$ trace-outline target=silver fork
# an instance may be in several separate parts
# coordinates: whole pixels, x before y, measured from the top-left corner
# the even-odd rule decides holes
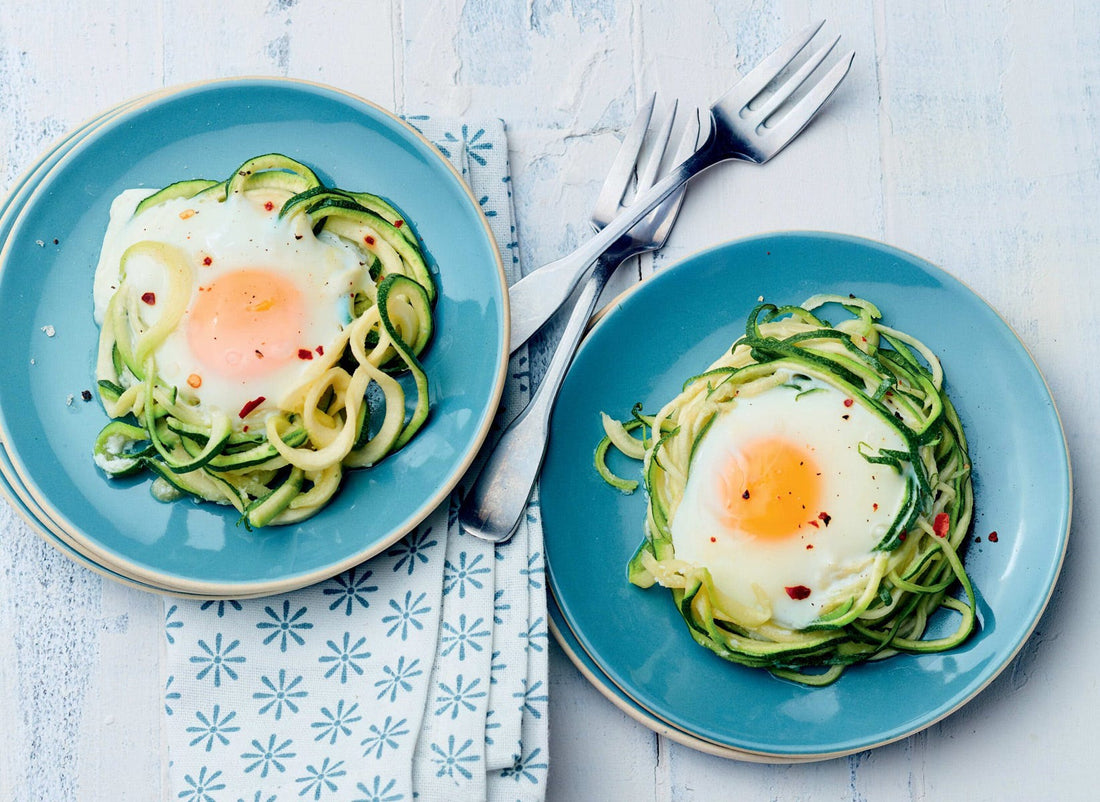
[[[527,406],[503,433],[468,493],[459,512],[459,521],[468,532],[498,543],[510,537],[517,526],[541,466],[548,440],[550,415],[560,387],[604,286],[619,264],[629,258],[664,246],[680,209],[684,188],[679,188],[612,245],[599,259],[580,292],[546,372]],[[599,231],[623,209],[622,203],[639,157],[653,110],[655,95],[639,114],[624,140],[599,196],[592,217],[593,226]],[[642,192],[654,184],[670,137],[676,113],[675,104],[638,171],[637,192]],[[694,149],[698,127],[686,126],[677,159]]]
[[[787,77],[784,73],[822,27],[823,21],[809,26],[772,53],[711,107],[711,124],[706,141],[694,153],[644,193],[576,252],[529,275],[511,288],[513,349],[527,339],[561,304],[598,256],[692,177],[723,160],[736,159],[762,164],[772,158],[800,133],[842,82],[852,63],[854,52],[847,53],[818,80],[807,83],[835,46],[839,37],[815,51]],[[544,443],[531,442],[528,448],[537,449],[537,459],[531,459],[522,473],[510,470],[507,461],[492,454],[459,511],[460,524],[471,534],[496,543],[510,539],[521,519],[544,454]],[[806,83],[807,87],[802,97],[788,104],[789,99]],[[769,96],[760,97],[770,84],[778,84]]]
[[[789,75],[783,74],[816,35],[825,21],[809,25],[767,57],[712,106],[710,133],[699,149],[576,251],[531,273],[510,288],[511,327],[510,350],[518,348],[558,309],[599,255],[665,198],[695,175],[718,163],[733,159],[763,164],[783,149],[812,119],[845,78],[855,55],[853,50],[843,56],[817,80],[810,80],[839,41],[839,36],[817,49]],[[795,102],[787,103],[804,84],[808,88]],[[773,83],[777,84],[770,95],[761,95]]]

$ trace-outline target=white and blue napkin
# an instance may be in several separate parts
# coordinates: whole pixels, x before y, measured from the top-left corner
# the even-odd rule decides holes
[[[542,537],[535,501],[513,540],[498,547],[462,533],[456,521],[456,495],[395,546],[358,567],[310,588],[255,600],[197,601],[165,598],[165,723],[169,799],[191,802],[287,802],[291,800],[364,800],[386,802],[489,800],[543,800],[548,768],[547,622]],[[509,284],[520,278],[504,123],[471,125],[419,116],[406,118],[459,169],[487,217],[502,253]],[[530,397],[525,348],[512,359],[504,401],[505,419],[516,415]]]

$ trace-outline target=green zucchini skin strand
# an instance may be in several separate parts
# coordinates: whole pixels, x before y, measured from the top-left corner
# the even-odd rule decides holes
[[[225,185],[227,195],[243,192],[249,188],[248,184],[263,186],[262,182],[257,184],[254,177],[261,176],[267,172],[280,173],[290,176],[290,185],[296,187],[299,193],[322,183],[311,168],[296,160],[278,153],[270,153],[248,159],[227,178]],[[276,179],[281,183],[289,179]]]
[[[404,342],[389,316],[389,302],[400,292],[411,302],[419,317],[429,316],[430,299],[424,287],[411,279],[400,275],[390,275],[378,287],[378,302],[381,323],[392,341],[392,346],[413,376],[417,395],[417,399],[412,415],[391,450],[395,451],[406,445],[427,420],[429,409],[429,391],[427,374],[412,348]],[[423,348],[427,341],[418,344]]]
[[[156,192],[139,202],[135,209],[134,214],[136,215],[155,205],[177,198],[192,198],[201,192],[219,184],[220,182],[204,179],[189,179],[176,182]]]
[[[864,299],[817,295],[801,306],[757,305],[746,318],[745,332],[718,363],[685,381],[680,396],[655,415],[643,416],[637,404],[625,425],[659,421],[660,435],[646,444],[641,473],[647,496],[646,536],[627,564],[627,580],[642,588],[665,584],[694,641],[728,661],[769,671],[777,677],[816,688],[836,682],[849,666],[902,653],[918,654],[948,651],[964,643],[978,625],[975,590],[961,560],[973,514],[973,494],[966,440],[958,414],[941,386],[943,371],[934,355],[920,341],[882,325],[878,308]],[[802,394],[808,381],[831,384],[896,432],[904,443],[904,448],[859,451],[866,461],[891,466],[906,475],[905,497],[890,527],[876,547],[883,568],[858,595],[826,611],[808,626],[775,639],[756,626],[738,624],[725,613],[717,615],[709,570],[676,561],[670,521],[694,452],[720,411],[734,404],[742,386],[773,387],[781,383]],[[606,452],[615,447],[611,437],[601,439],[594,461],[599,474],[613,488],[630,481],[609,472]],[[837,303],[852,317],[836,327],[820,317],[816,309],[827,303]],[[703,393],[711,411],[679,417],[681,399]],[[669,463],[668,451],[676,437],[690,437],[680,449],[687,454],[687,468]],[[948,634],[928,638],[926,631],[935,616],[937,633],[949,628]]]

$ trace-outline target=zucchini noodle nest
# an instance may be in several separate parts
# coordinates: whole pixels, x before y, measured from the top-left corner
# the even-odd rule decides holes
[[[852,297],[818,295],[799,306],[758,305],[748,317],[745,334],[711,368],[685,382],[682,392],[655,415],[644,415],[637,406],[626,423],[603,414],[606,436],[596,449],[595,465],[607,483],[631,493],[639,483],[613,474],[606,461],[609,447],[642,462],[642,477],[648,498],[644,540],[628,565],[628,580],[644,589],[656,583],[668,589],[694,640],[728,661],[766,669],[780,677],[816,687],[834,682],[848,665],[904,653],[942,652],[960,645],[975,629],[975,595],[960,556],[974,512],[971,468],[960,420],[943,389],[943,373],[938,357],[917,339],[879,323],[880,311],[870,302]],[[758,604],[739,603],[717,587],[708,567],[676,557],[672,528],[700,444],[715,419],[766,390],[783,387],[805,394],[807,387],[831,388],[884,424],[904,447],[874,449],[861,441],[857,453],[878,473],[889,470],[905,496],[882,537],[875,529],[866,566],[841,596],[822,603],[809,625],[797,628],[777,622],[756,586]],[[817,315],[824,304],[840,304],[851,316],[834,326]],[[792,600],[809,595],[808,587],[786,588]],[[934,616],[933,636],[924,637]],[[828,471],[828,457],[819,462]],[[939,636],[957,622],[953,632]]]
[[[245,404],[240,411],[200,402],[200,375],[170,384],[158,368],[158,350],[181,325],[189,306],[202,290],[198,268],[181,248],[153,237],[131,244],[118,263],[118,285],[103,312],[96,371],[99,395],[112,421],[103,428],[94,446],[95,463],[112,478],[150,471],[155,475],[151,492],[164,502],[185,496],[235,507],[247,527],[295,523],[316,514],[335,494],[347,469],[373,465],[411,441],[429,414],[428,380],[419,358],[432,336],[435,287],[417,238],[404,216],[380,196],[325,187],[310,168],[285,156],[270,154],[248,160],[225,181],[189,180],[172,184],[137,203],[131,221],[164,204],[181,204],[180,220],[243,195],[297,232],[290,240],[315,237],[338,249],[351,275],[335,297],[342,307],[325,316],[335,339],[297,351],[293,384]],[[158,276],[155,319],[148,310],[155,297],[141,282],[127,278],[132,260],[143,260]],[[177,218],[174,207],[161,207],[165,218]],[[405,404],[408,390],[415,393],[415,403]]]

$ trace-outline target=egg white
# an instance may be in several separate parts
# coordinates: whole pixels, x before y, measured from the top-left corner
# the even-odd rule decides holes
[[[314,236],[307,216],[281,220],[277,214],[284,197],[276,194],[270,210],[265,208],[262,194],[233,195],[221,202],[212,196],[191,199],[177,198],[151,207],[135,217],[133,211],[149,190],[127,190],[115,198],[95,275],[94,306],[96,319],[101,325],[108,303],[120,285],[120,263],[123,253],[134,243],[146,240],[170,244],[182,252],[193,271],[192,298],[180,324],[155,351],[157,375],[207,411],[221,410],[237,421],[244,405],[263,395],[265,401],[255,413],[260,419],[297,385],[311,362],[297,359],[256,377],[226,376],[203,365],[193,352],[184,330],[200,288],[236,270],[258,269],[292,281],[305,305],[305,323],[299,333],[302,347],[310,350],[333,342],[350,318],[350,295],[368,279],[362,253],[334,237]],[[126,282],[131,291],[162,297],[168,288],[164,268],[154,258],[131,258],[126,265]],[[154,324],[162,305],[137,304],[144,323]],[[198,388],[187,383],[192,374],[202,377]]]
[[[906,447],[898,431],[856,402],[845,406],[846,395],[826,382],[802,383],[803,393],[788,386],[777,386],[751,397],[739,398],[718,415],[695,449],[683,495],[672,516],[671,531],[676,558],[708,569],[720,601],[724,597],[752,608],[770,609],[771,623],[798,630],[861,591],[877,552],[873,551],[887,533],[906,497],[906,477],[893,466],[869,463],[861,454]],[[807,510],[805,524],[781,538],[728,529],[720,514],[720,500],[715,497],[715,478],[742,444],[763,438],[781,439],[809,453],[820,469],[820,509]],[[811,591],[805,599],[793,599],[788,589],[803,587]]]

